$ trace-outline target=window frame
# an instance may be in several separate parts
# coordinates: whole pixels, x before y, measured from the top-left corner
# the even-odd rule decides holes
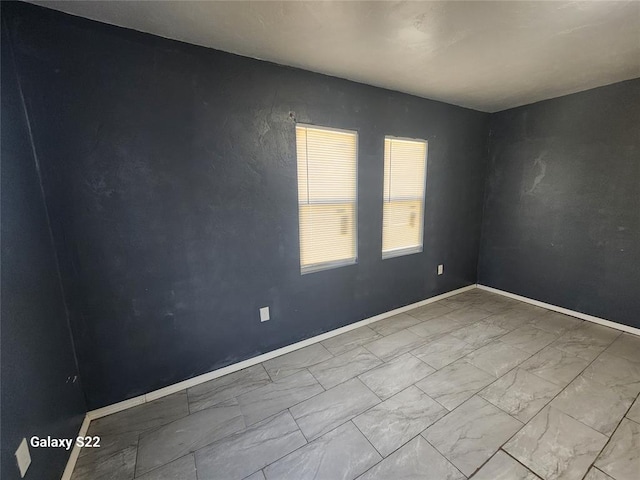
[[[359,251],[358,244],[358,235],[359,225],[358,220],[359,192],[358,188],[359,160],[359,132],[355,129],[351,130],[341,128],[329,127],[306,123],[296,122],[294,129],[294,135],[296,139],[295,145],[296,167],[296,183],[298,202],[298,237],[300,274],[304,275],[351,265],[357,264]],[[338,132],[338,133],[355,135],[355,172],[354,177],[355,181],[354,208],[354,218],[353,216],[354,229],[353,236],[354,240],[355,254],[353,258],[337,260],[333,260],[302,266],[300,218],[300,198],[298,194],[299,187],[298,168],[297,135],[297,127],[302,127],[309,129]]]
[[[385,135],[383,142],[383,180],[384,178],[384,161],[386,140],[397,140],[414,142],[419,143],[424,143],[425,147],[424,172],[423,184],[422,205],[423,209],[420,221],[420,245],[408,247],[404,247],[384,252],[384,206],[386,202],[384,192],[384,179],[383,182],[382,229],[381,228],[382,238],[382,260],[420,253],[424,252],[424,228],[426,217],[426,197],[428,170],[428,140],[423,139]],[[390,199],[388,203],[391,203],[391,197]]]

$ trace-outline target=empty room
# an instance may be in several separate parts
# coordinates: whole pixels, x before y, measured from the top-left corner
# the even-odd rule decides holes
[[[1,23],[1,385],[1,478],[5,480],[640,480],[640,1],[0,1]]]

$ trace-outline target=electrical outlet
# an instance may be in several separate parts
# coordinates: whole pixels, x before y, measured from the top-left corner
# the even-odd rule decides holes
[[[270,320],[270,314],[269,307],[263,307],[259,309],[260,314],[260,318],[261,322],[264,322]]]
[[[442,264],[440,264],[439,266],[438,264],[437,271],[437,275],[442,275],[444,270],[444,268]]]
[[[17,463],[20,473],[21,478],[25,478],[24,477],[31,463],[31,459],[27,442],[26,438],[23,439],[15,453]]]

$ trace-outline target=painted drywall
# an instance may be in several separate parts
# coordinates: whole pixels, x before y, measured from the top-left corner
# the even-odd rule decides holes
[[[45,208],[23,108],[3,23],[1,47],[1,222],[2,249],[1,258],[1,405],[1,478],[7,480],[20,478],[14,453],[24,436],[29,440],[32,436],[62,438],[75,438],[86,410],[73,351],[70,331]],[[27,472],[26,479],[44,480],[60,478],[70,452],[54,448],[30,448],[32,463]]]
[[[5,5],[35,142],[41,163],[44,188],[66,291],[77,353],[89,408],[102,407],[432,296],[476,282],[488,122],[487,114],[109,26],[29,5]],[[299,261],[294,116],[300,122],[359,131],[358,264],[301,276]],[[381,260],[382,233],[383,138],[387,135],[428,139],[429,147],[424,253]],[[260,323],[259,307],[270,306],[271,321]],[[445,264],[445,275],[435,275],[438,263]]]
[[[640,79],[638,79],[526,106],[492,115],[489,160],[479,268],[479,283],[548,303],[635,327],[640,327]]]

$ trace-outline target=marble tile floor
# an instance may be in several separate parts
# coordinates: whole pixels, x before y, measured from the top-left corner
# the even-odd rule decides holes
[[[71,480],[262,480],[283,479],[350,480],[354,479],[513,480],[639,480],[640,470],[640,337],[526,304],[502,296],[475,289],[375,323],[140,406],[93,421],[87,434],[101,436],[101,448],[82,450]]]

